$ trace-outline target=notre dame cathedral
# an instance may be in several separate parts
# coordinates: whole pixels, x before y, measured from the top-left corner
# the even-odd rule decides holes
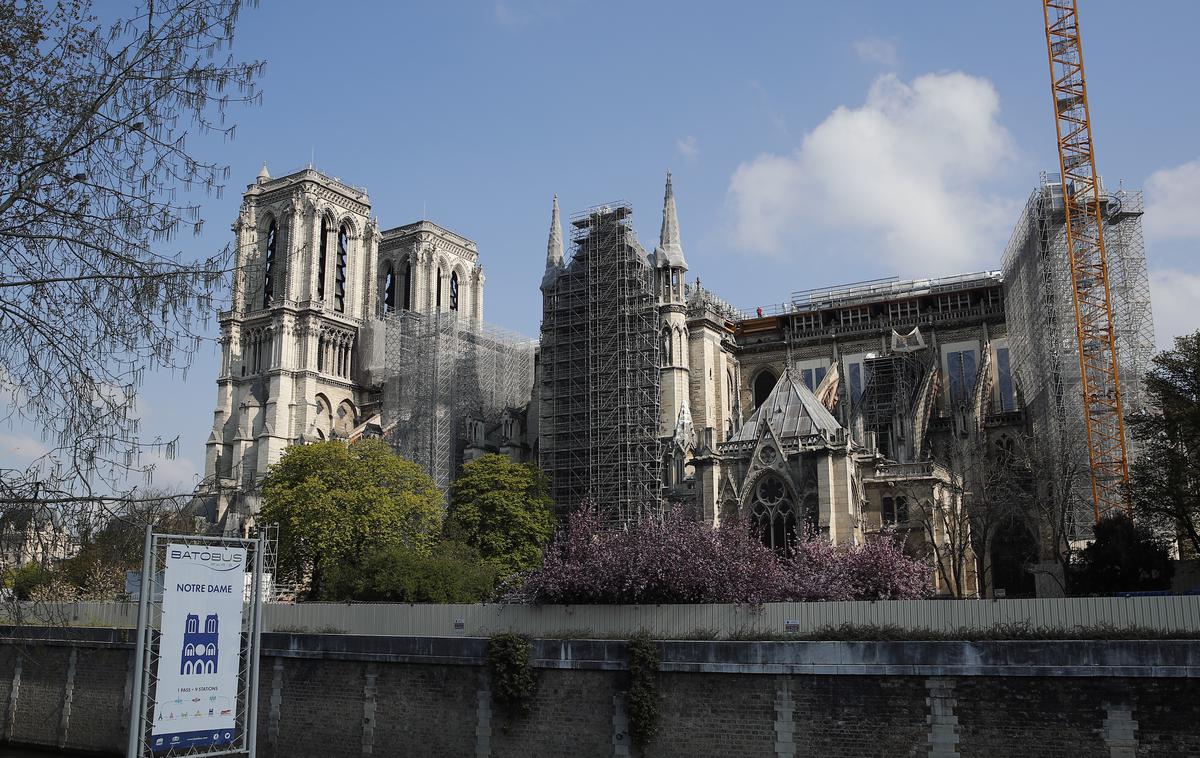
[[[618,523],[679,502],[710,524],[737,516],[756,524],[766,544],[782,550],[807,527],[838,541],[858,543],[884,528],[900,530],[912,543],[953,541],[955,523],[928,514],[962,511],[966,472],[936,451],[976,443],[1000,455],[1028,425],[1005,310],[1005,276],[999,271],[907,281],[892,278],[793,292],[783,305],[746,312],[730,306],[689,273],[669,174],[658,241],[649,251],[638,240],[629,206],[591,208],[563,221],[555,197],[542,281],[543,319],[538,341],[504,332],[483,322],[484,276],[476,243],[427,220],[380,231],[366,193],[311,168],[273,179],[264,168],[246,192],[235,224],[238,272],[229,308],[219,313],[222,349],[217,401],[197,505],[225,534],[245,531],[257,510],[259,483],[287,446],[324,439],[378,436],[424,467],[444,489],[464,462],[490,451],[537,464],[548,474],[557,508],[566,511],[588,501]],[[1038,560],[1038,524],[1012,518],[997,528],[1012,562]],[[969,595],[979,589],[973,558],[967,571],[935,571],[938,591]],[[988,584],[1025,593],[1026,572],[997,561]],[[1053,198],[1049,184],[1034,196]]]

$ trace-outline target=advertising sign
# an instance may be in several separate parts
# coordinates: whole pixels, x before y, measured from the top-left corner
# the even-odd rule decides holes
[[[203,546],[171,543],[166,549],[157,680],[150,746],[156,752],[185,748],[229,745],[237,739],[236,722],[245,570],[247,554],[245,547]]]

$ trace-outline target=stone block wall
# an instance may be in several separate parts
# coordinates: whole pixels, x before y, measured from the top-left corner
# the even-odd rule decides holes
[[[537,640],[533,649],[538,685],[527,716],[510,714],[493,701],[486,666],[486,640],[477,639],[265,634],[259,694],[259,751],[264,758],[404,756],[681,758],[685,756],[833,756],[1089,756],[1200,755],[1200,642],[822,643],[662,642],[660,726],[657,738],[641,752],[631,745],[624,693],[629,685],[622,642]],[[116,755],[123,751],[133,671],[127,632],[91,629],[6,633],[0,643],[0,693],[6,742],[96,751]]]

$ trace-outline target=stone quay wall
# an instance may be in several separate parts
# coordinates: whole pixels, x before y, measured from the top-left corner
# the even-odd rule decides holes
[[[259,751],[266,758],[365,756],[645,756],[770,756],[1089,756],[1200,755],[1200,641],[808,642],[669,641],[660,643],[660,730],[643,752],[631,745],[625,702],[627,653],[623,641],[535,640],[533,657],[538,683],[527,717],[510,717],[492,700],[486,661],[487,639],[270,633],[263,636],[259,699]],[[0,698],[4,742],[120,754],[123,749],[133,675],[132,632],[112,629],[0,629]]]

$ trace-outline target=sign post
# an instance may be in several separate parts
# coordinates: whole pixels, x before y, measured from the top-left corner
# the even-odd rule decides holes
[[[264,551],[262,538],[254,539],[152,534],[148,528],[141,584],[135,666],[137,685],[132,702],[127,758],[165,758],[184,755],[210,756],[240,754],[254,756]]]

